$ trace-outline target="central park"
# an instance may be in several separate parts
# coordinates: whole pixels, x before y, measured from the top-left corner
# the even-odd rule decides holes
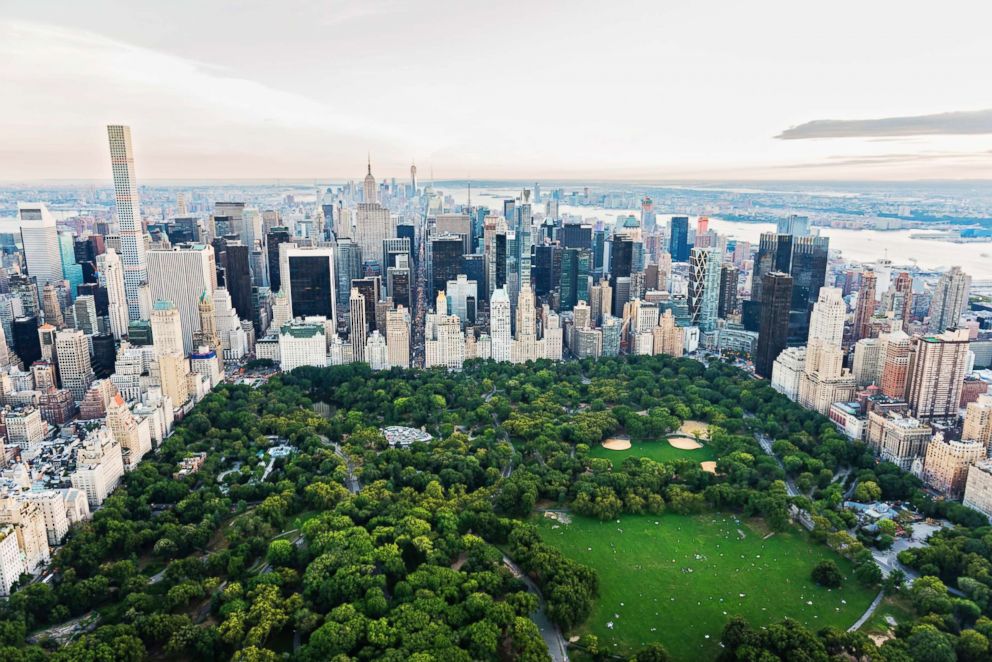
[[[49,581],[20,583],[0,607],[0,659],[16,662],[186,659],[249,662],[344,660],[428,661],[527,660],[608,660],[878,659],[899,662],[982,660],[992,655],[992,534],[983,518],[956,503],[929,499],[916,478],[845,438],[823,416],[805,410],[731,365],[656,356],[515,365],[470,360],[457,374],[435,369],[374,371],[365,365],[299,369],[243,384],[223,384],[203,400],[54,555]],[[900,553],[900,561],[918,577],[910,585],[901,572],[884,577],[871,552],[891,544],[892,521],[872,534],[844,504],[847,487],[856,483],[853,497],[905,503],[922,517],[944,518],[958,525],[936,534],[925,547]],[[178,472],[186,459],[202,452],[204,461],[195,472]],[[407,438],[383,433],[407,429]]]

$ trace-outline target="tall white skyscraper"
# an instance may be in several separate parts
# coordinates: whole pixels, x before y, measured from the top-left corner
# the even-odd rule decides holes
[[[28,274],[36,279],[39,291],[46,283],[59,284],[63,279],[62,264],[55,220],[44,203],[18,203],[18,219]]]
[[[498,362],[511,360],[511,317],[509,297],[505,288],[498,288],[492,293],[490,308],[490,332],[492,348],[492,359]]]
[[[178,311],[182,326],[183,340],[183,355],[189,354],[195,349],[193,335],[200,330],[199,301],[203,292],[213,293],[216,283],[216,271],[213,247],[202,244],[191,244],[164,250],[153,250],[148,253],[148,282],[152,299],[172,302]],[[125,270],[125,286],[127,273]]]
[[[844,324],[846,316],[846,307],[841,289],[833,287],[820,287],[818,299],[814,305],[810,320],[809,335],[809,340],[819,339],[830,345],[841,346],[843,339]]]
[[[130,127],[121,125],[107,126],[115,193],[117,218],[118,220],[125,285],[130,320],[140,319],[138,288],[148,277],[140,205],[135,173]]]
[[[57,361],[63,387],[70,391],[77,402],[82,400],[94,377],[90,361],[89,344],[85,335],[81,330],[66,329],[57,332],[55,339]]]
[[[112,333],[115,339],[119,340],[126,335],[128,330],[129,314],[125,284],[123,264],[121,258],[112,247],[108,247],[105,253],[97,256],[96,260],[100,284],[106,288],[108,299],[108,314]]]

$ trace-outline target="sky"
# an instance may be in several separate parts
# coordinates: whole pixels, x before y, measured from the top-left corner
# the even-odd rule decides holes
[[[992,179],[992,91],[987,30],[992,18],[992,3],[972,0],[935,5],[917,0],[798,3],[794,1],[570,0],[300,0],[223,2],[210,0],[0,0],[0,181],[110,179],[105,124],[131,125],[139,179],[359,178],[369,157],[379,177],[405,177],[414,161],[422,177],[495,179],[814,180]]]

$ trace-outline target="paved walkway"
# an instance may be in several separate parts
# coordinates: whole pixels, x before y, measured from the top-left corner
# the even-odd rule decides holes
[[[340,458],[345,461],[347,470],[347,487],[352,493],[356,494],[360,492],[361,487],[359,481],[354,473],[354,465],[350,458],[344,453],[339,444],[332,442],[324,435],[319,435],[323,444],[331,448],[334,453]]]
[[[884,597],[884,591],[879,591],[879,592],[867,609],[862,615],[847,631],[852,632],[861,628],[874,613]]]
[[[517,578],[521,579],[527,586],[530,591],[538,597],[539,605],[537,610],[530,616],[537,626],[547,646],[553,662],[568,662],[567,644],[561,632],[560,628],[549,620],[544,610],[545,602],[542,593],[535,583],[507,556],[503,554],[503,562]]]

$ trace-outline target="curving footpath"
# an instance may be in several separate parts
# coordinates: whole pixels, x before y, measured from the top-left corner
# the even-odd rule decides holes
[[[880,591],[864,613],[847,631],[851,632],[855,631],[861,628],[873,614],[876,610],[884,597],[884,591]]]
[[[548,651],[553,662],[568,662],[567,644],[561,632],[560,628],[549,620],[544,610],[545,604],[543,596],[539,588],[508,556],[503,554],[503,563],[510,569],[514,576],[520,579],[527,585],[528,589],[538,597],[539,605],[537,610],[530,616],[537,626],[548,648]]]

